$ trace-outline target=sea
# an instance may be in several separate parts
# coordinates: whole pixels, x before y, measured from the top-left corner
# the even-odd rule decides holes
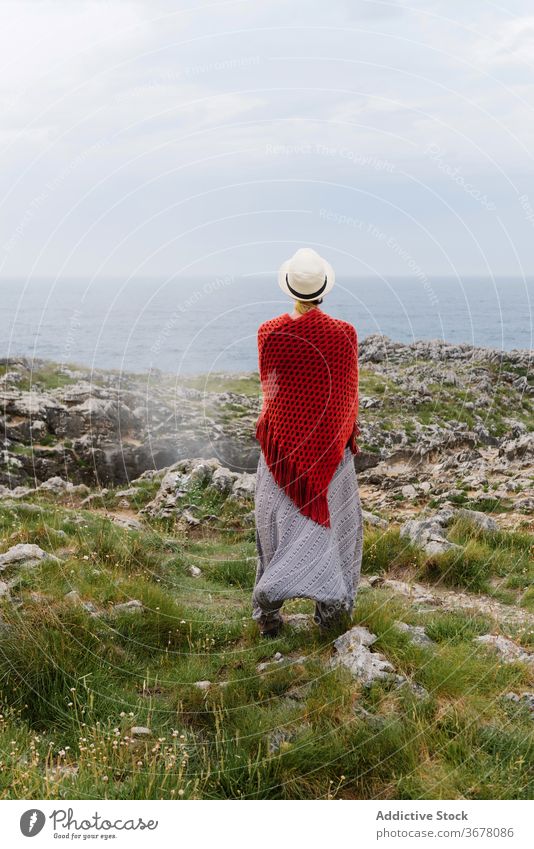
[[[0,279],[0,357],[46,358],[61,363],[141,373],[155,369],[178,375],[243,372],[257,369],[256,331],[260,323],[269,318],[292,310],[292,302],[281,293],[274,275],[227,275],[183,278],[138,279]],[[499,350],[532,349],[534,336],[534,278],[437,277],[428,279],[371,277],[353,279],[339,277],[321,308],[355,325],[360,341],[370,334],[382,334],[401,342],[436,339],[494,348]]]

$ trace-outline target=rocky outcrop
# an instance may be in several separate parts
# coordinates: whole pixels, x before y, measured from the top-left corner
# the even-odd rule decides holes
[[[152,518],[165,518],[182,516],[190,524],[198,524],[198,519],[190,513],[191,505],[181,504],[181,499],[197,486],[211,487],[220,495],[242,503],[254,497],[255,475],[246,473],[238,474],[222,466],[217,458],[196,458],[178,461],[164,471],[160,486],[155,498],[144,507],[141,513]]]
[[[401,537],[408,539],[410,542],[421,547],[427,555],[431,556],[453,550],[461,551],[460,546],[448,541],[444,535],[443,525],[437,516],[427,519],[416,519],[410,520],[401,527],[400,533]]]
[[[337,638],[334,643],[335,654],[331,662],[332,667],[343,666],[349,670],[352,675],[364,684],[370,684],[375,680],[385,678],[395,670],[393,666],[381,653],[371,651],[370,646],[376,641],[377,637],[362,626],[356,626]]]
[[[368,391],[362,384],[360,396],[360,451],[354,459],[360,483],[367,487],[366,507],[370,514],[401,504],[419,506],[431,499],[442,505],[476,499],[502,503],[520,513],[528,514],[534,507],[530,492],[534,463],[534,437],[529,421],[534,388],[529,351],[501,351],[433,340],[404,344],[376,334],[359,341],[359,356],[363,374],[373,377]],[[50,364],[16,358],[8,363],[0,381],[0,484],[13,491],[18,485],[31,488],[56,476],[73,484],[105,487],[127,484],[144,473],[170,467],[191,457],[216,457],[221,467],[214,476],[212,485],[228,496],[246,497],[251,492],[260,449],[253,435],[261,402],[259,382],[257,396],[224,390],[225,376],[220,377],[222,391],[207,391],[198,380],[195,387],[155,371],[142,375],[58,367],[54,376],[59,386],[50,389]],[[436,550],[448,547],[431,531],[425,544]],[[232,375],[232,384],[239,384],[238,376]]]
[[[479,636],[473,640],[477,643],[491,648],[503,662],[508,663],[518,662],[526,663],[534,669],[534,653],[529,652],[511,640],[501,635],[488,634]]]
[[[31,567],[43,560],[48,559],[58,560],[58,558],[48,553],[37,545],[25,543],[20,543],[9,548],[4,554],[0,554],[0,572],[11,566],[18,566]]]
[[[205,392],[179,386],[154,375],[146,379],[133,375],[102,372],[77,372],[82,377],[57,389],[50,390],[40,389],[39,381],[39,360],[28,364],[18,360],[12,366],[20,368],[21,381],[9,380],[0,382],[0,438],[4,444],[3,460],[0,464],[0,483],[12,488],[28,481],[44,481],[53,476],[67,477],[71,482],[105,486],[130,481],[146,470],[168,466],[180,459],[216,453],[222,463],[239,473],[256,469],[258,450],[253,434],[255,420],[259,411],[259,400],[224,392],[219,393]],[[31,389],[23,389],[19,385],[29,374],[33,375]],[[58,367],[58,377],[64,378],[67,370]]]
[[[377,639],[376,635],[371,633],[367,628],[360,626],[355,626],[334,641],[334,647],[335,653],[330,662],[330,666],[334,668],[341,666],[349,670],[352,676],[364,685],[368,686],[378,680],[388,680],[396,687],[403,686],[408,686],[417,697],[422,698],[428,696],[427,691],[420,685],[412,681],[405,676],[396,672],[394,666],[379,652],[373,651],[371,647]]]

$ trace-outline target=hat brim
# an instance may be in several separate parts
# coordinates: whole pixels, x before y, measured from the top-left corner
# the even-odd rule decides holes
[[[319,296],[314,297],[309,295],[301,294],[297,295],[288,288],[286,277],[290,268],[290,259],[282,264],[278,272],[278,283],[283,292],[294,300],[302,300],[300,301],[314,300],[318,297],[323,297],[333,288],[335,281],[335,272],[331,265],[325,260],[323,260],[327,279],[327,285]]]

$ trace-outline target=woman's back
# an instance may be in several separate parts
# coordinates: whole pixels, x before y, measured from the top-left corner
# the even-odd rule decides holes
[[[296,502],[307,516],[328,525],[326,489],[347,444],[356,452],[358,396],[357,336],[354,327],[316,308],[295,320],[286,313],[261,325],[258,332],[259,367],[264,395],[263,407],[258,421],[256,434],[275,479]]]
[[[315,600],[315,622],[325,627],[352,611],[360,570],[363,541],[363,522],[353,455],[357,452],[358,376],[357,334],[352,324],[330,316],[318,307],[335,282],[333,268],[314,251],[302,248],[279,269],[279,286],[296,302],[294,315],[285,313],[263,323],[258,330],[258,361],[263,393],[263,405],[255,430],[261,449],[257,472],[255,513],[258,562],[253,599],[253,614],[264,636],[275,636],[282,625],[281,606],[287,598],[307,598]]]

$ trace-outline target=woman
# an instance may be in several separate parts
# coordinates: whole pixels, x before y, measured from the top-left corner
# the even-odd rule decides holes
[[[286,598],[309,598],[315,600],[315,622],[326,629],[352,613],[360,572],[362,552],[362,513],[353,456],[357,453],[358,375],[357,336],[353,325],[330,316],[318,306],[334,284],[334,270],[312,249],[301,249],[279,269],[279,285],[295,302],[295,310],[264,322],[258,330],[259,369],[264,401],[255,432],[261,448],[257,473],[255,511],[258,561],[253,600],[253,618],[258,621],[262,636],[277,636],[283,624],[280,610]]]

